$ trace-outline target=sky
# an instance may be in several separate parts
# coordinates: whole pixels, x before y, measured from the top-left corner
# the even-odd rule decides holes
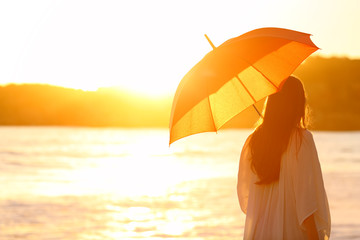
[[[105,0],[64,0],[60,1],[52,0],[2,0],[0,6],[0,85],[14,83],[41,83],[86,90],[95,90],[102,87],[117,87],[136,92],[152,95],[173,95],[179,82],[186,73],[212,49],[203,34],[207,34],[216,46],[231,38],[257,28],[266,27],[283,27],[312,34],[312,40],[321,49],[316,53],[325,56],[334,56],[360,59],[360,0],[246,0],[224,0],[220,1],[204,0],[183,0],[179,1],[165,0],[134,0],[130,1],[120,0],[115,1]]]

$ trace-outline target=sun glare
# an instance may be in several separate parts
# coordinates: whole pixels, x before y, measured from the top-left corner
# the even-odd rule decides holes
[[[141,80],[129,82],[127,82],[118,87],[120,88],[118,89],[123,89],[129,92],[129,93],[133,93],[149,97],[159,97],[168,95],[172,95],[175,92],[177,83],[175,83],[168,81],[160,81],[162,80],[154,81],[149,80],[145,79],[147,80]]]
[[[62,83],[54,84],[54,85],[86,91],[96,91],[102,88],[109,88],[123,92],[127,92],[131,94],[134,94],[146,97],[157,98],[157,97],[168,96],[174,94],[176,87],[176,83],[167,82],[161,81],[142,81],[131,81],[120,84],[117,82],[107,83],[108,86],[103,86],[98,82],[86,82],[78,81],[67,84]]]

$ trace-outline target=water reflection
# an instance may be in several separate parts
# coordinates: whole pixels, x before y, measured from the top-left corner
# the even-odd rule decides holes
[[[218,134],[200,134],[176,143],[168,148],[168,131],[157,130],[145,131],[84,129],[48,128],[17,128],[1,132],[3,137],[0,141],[0,182],[6,183],[0,194],[0,239],[46,240],[51,239],[71,239],[75,240],[94,239],[124,239],[145,238],[150,240],[175,238],[180,239],[219,239],[228,240],[241,238],[243,229],[244,217],[238,206],[236,195],[236,177],[239,154],[243,140],[248,135],[248,131],[225,131]],[[315,139],[317,144],[334,221],[333,239],[350,236],[349,231],[356,237],[360,236],[357,204],[360,196],[360,188],[354,188],[360,179],[359,143],[359,134],[354,136],[343,133],[315,133]],[[30,140],[37,136],[36,141]]]

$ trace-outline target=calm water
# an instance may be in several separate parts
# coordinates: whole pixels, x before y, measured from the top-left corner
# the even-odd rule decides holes
[[[218,239],[226,240],[242,238],[245,217],[238,206],[236,194],[236,180],[238,160],[242,145],[249,131],[245,130],[225,130],[217,134],[213,133],[200,134],[179,141],[168,147],[168,130],[130,130],[118,129],[3,127],[0,130],[0,239],[45,240],[69,239],[73,240],[102,239]],[[360,239],[360,132],[315,132],[314,137],[317,145],[332,215],[332,239]]]

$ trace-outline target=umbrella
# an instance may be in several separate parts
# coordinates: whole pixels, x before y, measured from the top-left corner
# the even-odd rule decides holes
[[[225,42],[217,48],[209,41],[214,48],[185,75],[179,84],[173,100],[170,121],[170,144],[177,140],[190,135],[203,132],[217,132],[223,125],[248,107],[268,96],[280,90],[282,84],[303,61],[319,48],[311,40],[309,34],[281,28],[261,28],[246,33]]]

